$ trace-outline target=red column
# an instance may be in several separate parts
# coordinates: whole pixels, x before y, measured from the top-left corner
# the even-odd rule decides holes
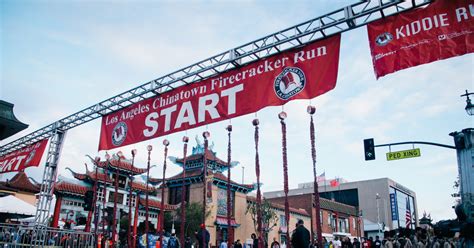
[[[53,218],[51,226],[54,228],[58,228],[58,224],[60,213],[60,211],[62,203],[62,196],[60,196],[56,195],[56,201],[54,211]]]
[[[133,233],[132,246],[130,247],[134,247],[136,246],[137,234],[138,219],[139,209],[139,195],[137,192],[136,198],[135,209],[134,218],[133,229]]]
[[[157,229],[155,230],[162,230],[161,229],[162,224],[161,215],[161,209],[160,212],[157,213]],[[164,234],[164,231],[162,232],[160,231],[159,234],[161,237],[162,233]]]

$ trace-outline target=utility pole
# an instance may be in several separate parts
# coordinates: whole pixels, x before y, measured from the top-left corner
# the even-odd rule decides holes
[[[463,129],[461,132],[454,132],[449,134],[453,136],[456,149],[457,153],[458,165],[458,170],[460,182],[460,186],[461,204],[462,209],[467,218],[467,222],[474,222],[474,154],[474,149],[473,145],[474,139],[474,128]]]

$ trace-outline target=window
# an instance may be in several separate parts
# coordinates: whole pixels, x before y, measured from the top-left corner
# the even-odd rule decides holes
[[[123,204],[123,202],[124,194],[120,193],[117,193],[117,204]],[[110,191],[109,196],[108,202],[112,202],[113,204],[114,200],[114,197],[115,193]]]
[[[136,195],[133,195],[130,197],[130,195],[127,195],[126,200],[126,206],[130,205],[129,204],[129,202],[130,198],[132,199],[132,207],[134,207],[136,202]]]
[[[320,211],[320,218],[321,224],[322,226],[324,222],[323,219],[323,211]]]
[[[223,216],[227,216],[227,210],[228,212],[227,205],[227,191],[226,189],[218,188],[217,203],[217,215]],[[236,192],[231,191],[231,202],[231,215],[233,215],[234,211],[234,207],[233,209],[234,203],[234,193]]]
[[[127,181],[127,177],[123,175],[119,175],[118,183],[118,187],[121,188],[125,188],[125,186]]]
[[[280,219],[279,217],[280,221],[280,227],[286,227],[287,225],[286,224],[286,220],[284,215],[280,215]]]
[[[168,188],[168,203],[172,205],[176,204],[181,203],[182,193],[182,186],[177,186],[179,187],[172,187]],[[185,198],[186,202],[189,202],[189,185],[186,185],[186,190],[185,188],[186,194]]]
[[[104,188],[97,188],[97,200],[98,202],[102,202],[104,198]]]
[[[346,233],[346,227],[345,223],[346,225],[345,219],[338,219],[338,228],[340,232]]]
[[[124,175],[120,175],[119,173],[118,178],[118,187],[122,189],[125,188],[126,183],[127,181],[127,177]],[[112,186],[115,187],[115,178],[117,174],[116,173],[112,173],[111,172],[110,177],[112,181]]]
[[[336,228],[337,224],[336,220],[337,221],[335,217],[332,215],[329,216],[331,225],[333,231],[339,231],[337,230],[340,229],[340,227],[338,227],[338,229],[337,229]]]

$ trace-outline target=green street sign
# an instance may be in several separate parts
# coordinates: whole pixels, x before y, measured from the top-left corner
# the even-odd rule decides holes
[[[421,156],[420,149],[418,148],[415,149],[405,150],[402,151],[390,152],[386,154],[387,160],[388,161],[403,159],[416,157],[420,157]]]

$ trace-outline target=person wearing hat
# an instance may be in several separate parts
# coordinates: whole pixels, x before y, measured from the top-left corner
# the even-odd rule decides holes
[[[198,242],[199,248],[207,248],[209,247],[210,235],[208,231],[206,230],[205,225],[205,224],[201,224],[200,226],[200,230],[197,232],[195,232],[195,236]],[[203,245],[203,238],[205,242]]]

